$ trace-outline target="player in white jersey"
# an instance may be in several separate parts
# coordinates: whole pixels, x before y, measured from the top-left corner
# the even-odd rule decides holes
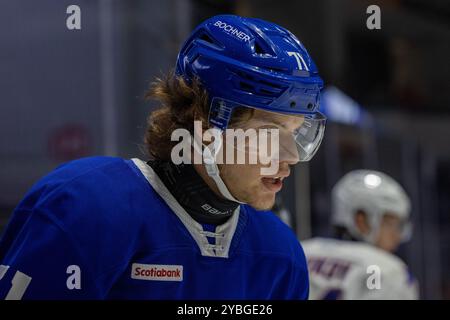
[[[411,225],[409,221],[410,207],[410,201],[406,193],[400,185],[390,177],[380,172],[365,170],[356,170],[345,175],[335,186],[332,191],[332,221],[339,239],[314,238],[302,242],[308,262],[310,278],[310,299],[418,299],[418,288],[417,283],[402,260],[393,254],[400,243],[408,240],[411,234]]]

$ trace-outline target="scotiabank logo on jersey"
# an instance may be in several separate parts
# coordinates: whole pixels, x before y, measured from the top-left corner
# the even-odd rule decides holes
[[[164,281],[183,281],[183,265],[165,265],[147,264],[143,264],[133,263],[131,270],[131,278],[141,280]]]

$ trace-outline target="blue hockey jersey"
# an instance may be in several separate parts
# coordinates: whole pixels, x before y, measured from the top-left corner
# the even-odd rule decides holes
[[[169,192],[150,166],[138,159],[128,160],[106,157],[95,157],[77,160],[61,166],[38,182],[28,193],[16,209],[0,241],[0,298],[22,299],[307,299],[309,286],[306,262],[302,249],[294,234],[271,211],[259,211],[242,204],[225,224],[217,226],[199,224],[187,213]]]

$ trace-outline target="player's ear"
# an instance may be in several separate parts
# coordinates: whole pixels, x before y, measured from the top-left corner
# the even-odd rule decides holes
[[[369,233],[370,231],[370,227],[368,222],[366,213],[362,210],[357,210],[354,216],[355,224],[356,227],[361,234],[365,235]]]

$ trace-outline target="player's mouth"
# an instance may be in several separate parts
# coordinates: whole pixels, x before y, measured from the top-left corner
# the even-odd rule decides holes
[[[270,191],[275,193],[280,191],[282,189],[284,177],[285,178],[289,176],[289,172],[286,172],[286,173],[271,177],[265,177],[261,178],[262,183],[265,188]]]

